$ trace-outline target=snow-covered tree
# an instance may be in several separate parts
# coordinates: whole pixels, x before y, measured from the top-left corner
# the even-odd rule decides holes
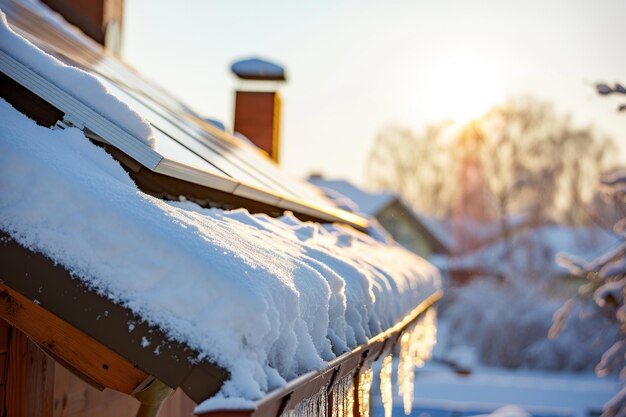
[[[622,336],[604,354],[596,367],[597,375],[603,375],[618,372],[622,380],[626,381],[626,239],[622,240],[618,245],[591,262],[585,262],[572,256],[562,255],[558,260],[561,265],[565,266],[574,274],[586,277],[587,281],[580,289],[577,297],[566,302],[560,310],[554,315],[554,323],[550,331],[550,336],[555,337],[566,327],[566,323],[574,316],[573,311],[584,304],[602,312],[619,326]],[[626,201],[626,170],[618,170],[605,178],[601,183],[604,191],[616,197],[620,204],[624,205]],[[626,384],[619,393],[605,405],[603,417],[626,417]],[[613,227],[616,233],[626,238],[626,216]]]

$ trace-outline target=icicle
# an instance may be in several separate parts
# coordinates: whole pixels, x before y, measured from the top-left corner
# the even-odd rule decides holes
[[[410,415],[412,407],[414,394],[414,371],[415,365],[413,343],[413,337],[415,333],[415,328],[405,330],[400,339],[400,355],[397,372],[398,391],[403,400],[404,412],[406,416]]]
[[[327,417],[328,407],[328,401],[327,388],[323,387],[317,399],[317,413],[313,415],[316,415],[322,417]]]
[[[336,390],[334,386],[333,389],[331,393],[333,402],[331,412],[331,416],[333,417],[337,417],[339,416],[338,411],[339,405],[337,388]]]
[[[391,417],[392,415],[393,392],[392,391],[392,354],[388,354],[383,360],[380,372],[380,388],[381,394],[384,410],[384,417]]]
[[[336,384],[336,389],[334,394],[337,396],[337,401],[338,407],[337,411],[338,417],[344,417],[344,381],[342,380]]]
[[[344,396],[345,401],[344,408],[344,417],[353,417],[354,413],[354,391],[355,393],[354,386],[354,373],[351,373],[347,378],[345,387]]]
[[[436,343],[436,310],[432,308],[425,312],[423,316],[417,325],[411,342],[415,350],[412,355],[414,358],[415,366],[420,367],[431,357],[433,347]]]
[[[359,378],[359,382],[357,390],[358,399],[359,407],[359,412],[361,417],[370,417],[370,400],[373,377],[373,373],[371,367],[360,369]]]
[[[327,417],[327,407],[328,405],[327,388],[323,387],[316,395],[302,400],[292,409],[281,414],[281,417]]]
[[[405,415],[410,415],[412,408],[414,397],[414,388],[415,368],[423,366],[426,360],[431,357],[433,347],[436,342],[436,310],[432,308],[426,311],[413,327],[406,329],[403,333],[400,340],[400,355],[397,372],[398,388],[398,393],[402,397]]]
[[[414,368],[421,366],[430,358],[436,339],[436,312],[432,307],[422,317],[413,328],[406,329],[400,340],[400,357],[398,367],[398,389],[403,401],[405,414],[409,415],[412,408],[414,389]],[[350,373],[337,382],[333,387],[331,391],[332,398],[331,417],[353,417],[355,396],[354,373]],[[283,413],[280,417],[328,417],[328,398],[326,386],[319,393],[298,403],[295,408]],[[392,417],[392,399],[393,395],[392,378],[393,361],[391,353],[383,359],[380,374],[380,387],[385,417]],[[370,417],[370,394],[373,376],[371,368],[360,370],[357,392],[359,403],[359,412],[362,417]]]
[[[345,376],[334,385],[331,391],[331,394],[333,398],[333,403],[331,415],[333,417],[353,417],[354,413],[354,372],[353,372]]]

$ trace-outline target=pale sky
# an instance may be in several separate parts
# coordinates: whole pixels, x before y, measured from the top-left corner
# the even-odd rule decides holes
[[[366,157],[378,132],[391,124],[401,124],[419,131],[428,121],[450,117],[462,120],[478,116],[491,105],[512,95],[529,94],[555,102],[560,110],[572,112],[581,124],[593,123],[600,131],[610,134],[626,150],[626,113],[616,113],[618,98],[600,98],[592,86],[597,81],[626,83],[626,0],[476,1],[362,1],[320,0],[313,2],[280,1],[126,0],[123,56],[127,61],[147,76],[180,97],[201,114],[232,126],[234,91],[239,83],[229,70],[233,61],[252,56],[260,56],[286,66],[289,82],[280,89],[283,100],[282,139],[282,164],[287,170],[303,177],[314,171],[336,178],[345,177],[362,184]]]

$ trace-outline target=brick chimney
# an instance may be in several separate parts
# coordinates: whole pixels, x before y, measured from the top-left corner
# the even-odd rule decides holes
[[[286,81],[285,71],[281,66],[258,58],[252,58],[235,62],[231,67],[232,72],[242,81],[242,87],[236,90],[234,120],[234,130],[244,135],[258,147],[267,153],[275,162],[279,162],[280,136],[280,125],[281,101],[279,93],[276,91],[279,83]]]
[[[119,56],[121,51],[121,35],[123,16],[123,0],[41,0],[52,9],[62,15],[65,20],[81,29],[84,33],[102,45],[114,55]]]

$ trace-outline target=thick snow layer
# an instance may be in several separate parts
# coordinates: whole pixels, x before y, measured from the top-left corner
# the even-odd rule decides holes
[[[139,140],[154,148],[155,144],[155,136],[149,124],[139,115],[127,105],[113,95],[93,76],[77,68],[66,65],[55,58],[47,54],[13,31],[8,24],[5,15],[0,10],[0,50],[8,54],[92,109],[117,125]]]
[[[232,377],[221,390],[221,397],[255,399],[297,375],[313,369],[392,325],[440,286],[438,272],[433,266],[396,245],[386,245],[348,227],[301,222],[289,214],[277,220],[264,215],[252,215],[244,210],[227,211],[201,208],[189,202],[168,203],[141,193],[122,168],[105,151],[89,142],[78,129],[50,130],[39,126],[0,100],[0,194],[0,228],[27,247],[46,254],[89,285],[127,307],[152,324],[162,327],[172,338],[184,342],[230,371]]]

